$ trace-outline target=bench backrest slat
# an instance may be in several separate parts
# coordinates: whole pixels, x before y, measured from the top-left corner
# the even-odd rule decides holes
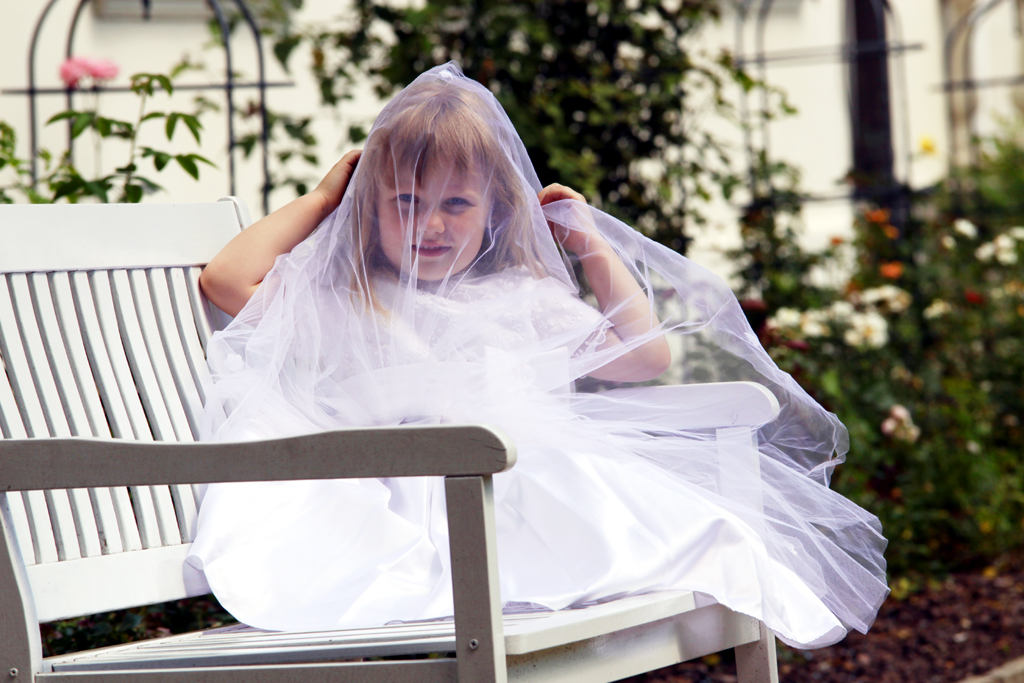
[[[89,309],[94,312],[98,336],[94,336],[89,340],[90,346],[96,356],[102,356],[109,364],[114,380],[114,386],[98,385],[106,401],[123,406],[124,416],[115,411],[112,416],[108,411],[108,418],[114,437],[146,441],[153,440],[150,425],[131,371],[118,324],[113,295],[107,270],[88,273],[85,282],[75,282],[79,285],[78,298],[84,306],[79,310]]]
[[[89,432],[82,431],[77,433],[87,433],[97,437],[110,435],[110,429],[105,416],[102,400],[91,367],[78,317],[69,272],[58,272],[49,274],[49,282],[59,328],[63,332],[67,357],[89,426]]]
[[[188,441],[195,440],[206,372],[205,349],[213,330],[212,311],[197,287],[201,268],[240,228],[246,211],[234,202],[196,205],[0,207],[0,372],[0,437],[11,438],[62,436]],[[163,578],[129,600],[166,600],[202,592],[181,577],[180,560],[194,533],[197,510],[194,486],[142,486],[6,493],[14,527],[31,584],[47,585],[42,619],[126,606],[121,584],[133,578],[117,568],[130,567],[133,576],[150,561]],[[86,590],[74,577],[105,576],[102,586],[84,602],[74,596]]]
[[[10,379],[10,387],[21,412],[21,422],[29,436],[40,437],[70,434],[63,408],[43,350],[36,319],[31,307],[26,275],[10,274],[0,278],[0,352],[4,355],[6,373]],[[66,560],[80,557],[73,519],[66,491],[33,492],[23,497],[27,521],[29,525],[37,562]]]

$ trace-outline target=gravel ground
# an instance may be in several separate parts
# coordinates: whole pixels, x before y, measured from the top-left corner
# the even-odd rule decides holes
[[[835,646],[809,651],[794,650],[778,645],[780,683],[955,683],[970,676],[983,674],[1014,658],[1024,656],[1024,570],[1000,574],[988,570],[977,574],[954,574],[942,582],[932,581],[915,589],[907,584],[902,586],[909,594],[898,600],[891,596],[883,605],[876,621],[867,635],[853,633]],[[629,683],[736,683],[735,665],[729,652],[628,679]]]

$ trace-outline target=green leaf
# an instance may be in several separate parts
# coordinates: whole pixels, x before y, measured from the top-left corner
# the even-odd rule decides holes
[[[172,155],[164,152],[154,151],[154,166],[157,171],[162,171],[170,161],[172,159]]]
[[[177,113],[171,113],[167,115],[165,127],[166,136],[168,141],[172,140],[177,123],[181,115]]]
[[[144,116],[141,120],[143,122],[149,120],[166,116],[166,114],[162,112],[150,112]]]
[[[105,117],[96,117],[94,124],[94,128],[101,137],[107,137],[110,135],[113,122],[112,120]]]
[[[191,158],[192,155],[176,155],[175,158],[182,169],[195,179],[198,180],[199,173],[197,165],[194,159]]]
[[[367,134],[364,128],[358,125],[354,125],[349,127],[348,135],[351,142],[357,144],[366,139]]]
[[[76,138],[89,127],[92,125],[95,119],[95,112],[84,112],[76,115],[72,124],[71,135],[72,139]]]
[[[85,183],[83,179],[79,176],[75,176],[65,181],[60,181],[54,185],[54,201],[64,197],[70,197],[79,194]]]
[[[153,76],[159,83],[160,85],[167,93],[169,95],[173,94],[173,86],[171,80],[166,76],[161,74],[157,74]]]
[[[75,117],[78,115],[78,112],[72,110],[68,110],[59,113],[53,116],[47,121],[47,125],[48,125],[57,121]]]
[[[202,129],[202,125],[196,116],[183,113],[179,115],[191,132],[197,144],[200,144],[200,132]]]
[[[291,54],[297,46],[301,43],[302,37],[298,35],[292,34],[284,37],[276,41],[273,48],[274,54],[278,62],[287,73],[290,73],[288,61]]]
[[[83,188],[84,194],[98,197],[102,202],[106,203],[109,201],[107,192],[108,188],[107,184],[101,180],[97,180],[84,183]]]
[[[143,189],[141,185],[129,184],[124,189],[124,200],[128,203],[138,203],[141,201],[143,194]]]

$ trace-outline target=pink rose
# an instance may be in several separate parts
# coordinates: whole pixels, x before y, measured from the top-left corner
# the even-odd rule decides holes
[[[65,60],[60,67],[60,78],[68,88],[75,88],[84,77],[90,77],[95,81],[109,80],[117,76],[119,68],[115,63],[109,60],[96,58],[76,56]]]
[[[95,80],[109,80],[114,78],[119,74],[119,69],[118,65],[109,60],[97,58],[89,58],[87,57],[82,59],[90,76]]]
[[[84,58],[78,57],[71,57],[64,61],[60,67],[60,77],[67,88],[74,88],[82,78],[89,75],[89,71]]]

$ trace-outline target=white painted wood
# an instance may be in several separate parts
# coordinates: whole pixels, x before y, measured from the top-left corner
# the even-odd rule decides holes
[[[137,391],[142,401],[153,437],[159,441],[175,441],[175,430],[166,406],[159,382],[144,339],[136,308],[128,272],[123,270],[110,271],[110,283],[119,330]]]
[[[10,386],[17,402],[22,422],[29,437],[41,437],[49,435],[44,412],[34,382],[19,330],[20,326],[16,315],[10,290],[8,277],[0,276],[0,354],[4,356],[6,372],[10,380]]]
[[[579,609],[569,609],[545,614],[544,618],[524,619],[505,622],[504,634],[507,655],[519,655],[560,646],[628,628],[691,611],[697,607],[692,591],[660,591],[643,595],[628,597]]]
[[[204,354],[213,331],[211,321],[213,317],[211,313],[212,306],[201,293],[199,278],[201,274],[201,267],[192,267],[186,270],[186,285],[193,316],[197,324],[197,329]]]
[[[56,543],[52,529],[47,501],[43,491],[27,491],[22,493],[22,498],[30,531],[30,535],[36,563],[46,563],[57,562],[59,558]]]
[[[32,539],[30,527],[23,499],[23,492],[2,493],[7,497],[12,519],[12,525],[17,535],[19,547],[23,560],[27,566],[35,564],[35,550],[32,545]]]
[[[776,648],[774,635],[762,622],[759,626],[759,637],[757,641],[736,647],[735,653],[736,657],[738,683],[779,683]]]
[[[235,211],[238,231],[247,228],[253,221],[247,206],[243,200],[236,196],[226,196],[217,201],[231,203]]]
[[[99,388],[103,384],[116,386],[100,335],[91,298],[88,294],[80,299],[86,309],[80,316],[72,288],[72,276],[88,288],[88,280],[84,273],[51,273],[47,279],[55,315],[52,320],[40,315],[50,348],[57,336],[63,337],[65,354],[59,357],[54,350],[51,361],[58,370],[59,386],[64,385],[64,399],[85,413],[87,424],[83,425],[81,418],[76,411],[72,429],[76,434],[109,437],[111,433]],[[107,489],[92,489],[87,492],[79,490],[69,491],[83,557],[122,551],[121,533],[113,497],[118,494]],[[84,320],[88,320],[99,353],[90,353],[92,345],[86,343]],[[42,299],[41,274],[31,274],[38,301]],[[118,406],[111,410],[122,412],[122,423],[128,422],[116,388],[114,393]],[[99,366],[94,373],[90,354]],[[120,492],[128,503],[126,489]],[[69,389],[75,387],[78,391],[76,395]]]
[[[718,604],[683,614],[602,635],[591,639],[523,655],[508,657],[508,678],[509,682],[528,681],[535,683],[608,683],[655,669],[703,656],[755,640],[758,635],[758,622],[752,618],[732,612]]]
[[[49,283],[60,328],[64,339],[67,356],[87,417],[90,430],[75,432],[80,435],[105,436],[110,435],[110,427],[107,422],[98,388],[98,381],[91,367],[87,347],[77,312],[69,273],[60,272],[49,275]],[[93,310],[92,317],[96,316]]]
[[[234,683],[241,681],[248,683],[309,683],[315,681],[340,683],[459,683],[455,659],[436,658],[419,661],[393,661],[300,663],[280,665],[255,665],[216,667],[189,667],[172,669],[141,671],[111,671],[37,674],[34,679],[38,683],[46,683],[71,680],[77,683]]]
[[[187,275],[185,269],[174,268],[167,271],[168,283],[175,322],[186,356],[188,366],[201,401],[205,401],[204,385],[209,375],[202,343],[199,334],[197,321],[194,316],[189,297]],[[204,319],[202,323],[208,325]]]
[[[49,281],[45,273],[30,273],[23,277],[15,274],[10,278],[16,283],[25,283],[28,289],[25,293],[29,299],[23,301],[19,290],[14,291],[23,325],[30,311],[34,311],[38,326],[39,341],[52,376],[57,399],[66,417],[69,434],[82,436],[93,435],[75,374],[72,369],[61,328],[50,292]],[[52,411],[58,407],[47,401]],[[37,356],[33,361],[37,366],[40,360]],[[56,430],[54,435],[60,436],[65,435]]]
[[[0,492],[0,596],[2,596],[3,612],[0,616],[0,656],[4,660],[0,665],[15,679],[21,670],[26,672],[24,679],[31,679],[32,673],[43,670],[42,659],[42,645],[30,587],[27,578],[24,563],[20,556],[20,549],[14,538],[15,531],[8,502],[9,494]]]
[[[449,538],[456,637],[456,658],[460,681],[472,681],[482,683],[504,683],[507,679],[504,642],[502,636],[502,620],[492,482],[491,476],[477,477],[445,477],[445,491]]]
[[[123,486],[116,491],[106,488],[97,488],[89,489],[89,493],[94,516],[96,522],[101,554],[119,553],[123,551],[122,532],[115,501],[115,495],[123,493],[127,500],[127,491]],[[130,498],[128,502],[130,507]]]
[[[171,361],[167,353],[168,345],[160,328],[156,306],[151,293],[152,284],[147,276],[148,271],[137,269],[127,271],[143,342],[143,347],[147,353],[156,378],[161,397],[174,431],[174,436],[164,440],[189,441],[195,440],[183,404],[181,385],[173,370]],[[193,401],[194,390],[186,397]]]
[[[187,435],[179,440],[191,440],[198,437],[198,427],[197,420],[202,408],[202,401],[187,357],[182,335],[179,331],[177,318],[174,313],[167,273],[164,269],[152,269],[145,272],[145,279],[148,283],[152,307],[153,321],[158,331],[163,350],[177,394],[175,404],[179,406],[188,429]],[[151,335],[153,331],[144,327],[144,334]],[[136,279],[133,284],[141,286]]]
[[[3,332],[0,328],[0,436],[7,438],[25,438],[27,434],[14,393],[11,387],[3,357]],[[6,282],[0,276],[0,283]],[[0,297],[2,297],[2,291],[0,291]]]
[[[130,373],[117,329],[110,333],[112,343],[108,345],[100,321],[89,275],[84,272],[68,273],[74,309],[77,315],[86,353],[103,409],[107,433],[119,438],[135,438],[136,432],[132,425],[128,405],[138,415],[137,419],[144,422],[144,412],[133,384],[122,393],[112,360],[119,359],[120,373],[130,378]],[[142,545],[131,504],[130,496],[126,486],[92,490],[103,551],[109,553],[140,549]],[[112,323],[115,316],[111,310],[106,315]],[[108,286],[106,278],[102,276],[98,282]],[[100,298],[110,302],[110,297],[101,294]],[[131,402],[126,405],[126,397]],[[109,286],[105,291],[109,295]]]
[[[142,670],[188,666],[219,666],[318,661],[452,651],[455,647],[454,624],[448,620],[339,631],[296,633],[267,632],[240,625],[134,644],[50,660],[56,671]],[[565,644],[560,647],[550,647],[508,656],[509,676],[530,672],[529,680],[540,674],[540,680],[608,681],[756,641],[759,633],[756,620],[731,612],[718,604],[697,610],[687,609],[679,613],[651,613],[649,618],[622,626],[611,638],[606,631],[579,641],[563,634],[555,638]],[[506,632],[523,625],[537,625],[537,631],[558,631],[544,622],[566,618],[560,629],[571,629],[574,624],[606,620],[608,614],[592,617],[586,614],[595,607],[558,612],[507,615],[504,620]],[[588,665],[585,660],[593,657],[597,650],[600,666]],[[666,603],[678,602],[678,593],[666,597]],[[538,661],[544,664],[540,671],[529,671]],[[544,669],[553,670],[555,677],[546,679]],[[574,671],[577,678],[563,678]],[[633,601],[634,608],[643,602]]]
[[[190,546],[180,544],[145,550],[119,553],[69,561],[34,565],[26,569],[35,600],[38,619],[42,622],[179,599],[210,592],[208,586],[183,572],[183,562]]]
[[[71,273],[71,278],[76,308],[87,347],[88,356],[105,409],[112,435],[119,439],[152,440],[151,434],[123,346],[114,308],[113,297],[107,272],[103,271],[89,274],[82,272]]]
[[[47,349],[38,323],[37,312],[50,308],[48,290],[42,302],[33,301],[28,275],[18,273],[6,276],[13,310],[15,329],[20,332],[27,368],[23,369],[19,385],[25,387],[31,382],[35,387],[46,425],[32,424],[34,434],[63,437],[71,435],[65,403],[53,375]],[[41,538],[52,532],[59,560],[81,558],[79,534],[68,493],[62,490],[46,490],[44,494],[51,529],[41,526],[35,529],[35,537]],[[34,510],[29,516],[30,523],[42,524],[43,516]],[[29,507],[33,506],[32,499],[28,500]],[[85,419],[83,410],[80,419]]]
[[[45,273],[30,273],[26,278],[42,344],[71,434],[76,435],[93,436],[95,431],[83,399],[79,374],[73,370],[65,335],[73,339],[77,332],[77,320],[73,317],[63,326],[58,320],[56,308],[50,289],[50,282]],[[81,489],[71,489],[66,492],[78,544],[78,553],[72,553],[68,559],[78,556],[92,556],[101,554],[101,545],[93,509],[93,503],[88,491]],[[54,491],[55,504],[59,510],[63,508],[64,496]],[[57,412],[57,406],[49,406],[50,411]],[[70,544],[70,539],[64,539],[65,544]],[[79,349],[82,342],[78,339]]]
[[[84,204],[62,205],[3,205],[0,210],[0,273],[182,266],[205,264],[238,232],[238,219],[232,203],[217,203],[143,205],[121,204],[94,205]]]

